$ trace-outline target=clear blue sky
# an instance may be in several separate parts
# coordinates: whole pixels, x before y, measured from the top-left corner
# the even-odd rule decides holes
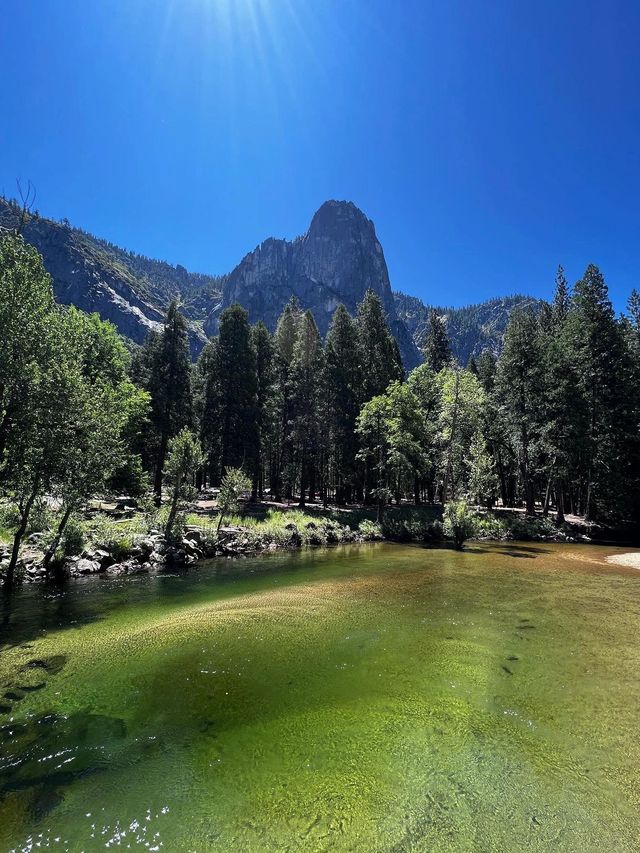
[[[557,262],[563,263],[572,282],[591,260],[602,267],[619,309],[640,275],[640,2],[581,0],[229,0],[24,0],[6,4],[0,22],[0,48],[5,82],[0,93],[0,189],[13,196],[16,176],[35,182],[41,213],[63,218],[126,247],[201,271],[225,273],[266,236],[293,237],[305,230],[314,211],[326,198],[351,199],[375,222],[395,287],[436,303],[461,304],[515,291],[550,296]]]

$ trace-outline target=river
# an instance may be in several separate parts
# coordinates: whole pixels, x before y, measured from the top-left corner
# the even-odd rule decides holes
[[[603,561],[621,548],[527,543],[471,544],[465,552],[388,544],[363,545],[231,561],[214,561],[186,574],[75,581],[62,591],[29,587],[4,602],[0,640],[0,849],[203,851],[614,851],[640,851],[640,631],[640,572]]]

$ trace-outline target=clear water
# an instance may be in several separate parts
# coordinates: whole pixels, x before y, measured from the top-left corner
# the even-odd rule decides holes
[[[101,849],[287,851],[640,851],[640,745],[640,573],[603,562],[614,549],[573,545],[477,545],[462,553],[409,546],[375,545],[215,563],[187,575],[80,581],[61,593],[25,590],[3,608],[0,657],[0,850],[97,850]]]

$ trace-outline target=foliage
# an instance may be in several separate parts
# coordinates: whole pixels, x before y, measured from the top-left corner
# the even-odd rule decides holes
[[[220,530],[225,516],[231,513],[236,512],[239,507],[240,498],[251,489],[251,481],[241,469],[237,468],[228,468],[225,472],[222,480],[218,497],[219,515],[218,525],[217,529]]]
[[[379,523],[365,518],[359,525],[358,528],[359,532],[366,538],[371,539],[381,539],[384,535],[382,527]]]
[[[446,318],[440,315],[433,309],[429,311],[428,320],[428,329],[424,346],[423,351],[426,363],[436,374],[449,364],[452,358],[451,349],[447,332],[447,327]]]
[[[179,511],[182,503],[195,497],[196,493],[193,483],[196,470],[202,465],[203,456],[197,436],[184,427],[169,443],[168,454],[165,473],[167,482],[171,487],[171,498],[169,510],[164,527],[165,538],[170,542],[175,541],[178,537],[178,531],[182,532],[182,524]]]
[[[217,476],[228,467],[235,467],[247,464],[250,469],[254,468],[258,438],[258,417],[256,352],[252,342],[247,312],[238,305],[232,305],[221,313],[219,332],[215,347],[207,361],[205,395],[202,425],[202,436],[208,452],[212,473]]]
[[[78,555],[85,549],[86,541],[85,526],[73,515],[67,523],[62,540],[62,549],[64,556],[73,556]]]
[[[460,551],[463,548],[464,542],[474,534],[474,522],[467,503],[463,500],[452,500],[447,503],[444,508],[444,531],[445,535],[453,539],[455,548]]]
[[[154,479],[154,490],[159,500],[161,494],[165,461],[170,439],[184,427],[192,423],[191,362],[186,323],[175,300],[169,306],[162,333],[150,335],[132,370],[150,396],[151,405],[148,441],[152,451],[148,453],[148,460],[155,470]]]

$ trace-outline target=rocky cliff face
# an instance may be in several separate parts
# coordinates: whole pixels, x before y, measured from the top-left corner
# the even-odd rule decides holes
[[[57,300],[65,304],[73,304],[113,322],[123,335],[141,344],[150,330],[159,329],[171,298],[178,297],[189,323],[192,354],[196,358],[208,336],[216,333],[221,310],[237,301],[247,309],[251,323],[261,319],[273,331],[286,302],[295,295],[303,308],[312,310],[321,333],[326,334],[335,307],[342,302],[352,314],[368,289],[372,289],[380,298],[387,313],[390,327],[400,346],[406,369],[411,369],[421,360],[419,349],[423,341],[429,307],[417,298],[392,292],[382,247],[376,235],[374,224],[352,202],[328,201],[315,213],[307,233],[292,241],[269,238],[248,254],[230,274],[220,277],[190,273],[185,268],[132,253],[64,223],[33,215],[22,236],[42,253],[45,265],[52,277]],[[459,309],[438,308],[439,313],[446,314],[453,352],[462,363],[488,349],[498,352],[511,310],[522,304],[539,304],[539,300],[517,295]],[[0,197],[0,226],[15,227],[18,215],[16,208]]]
[[[404,324],[398,319],[383,251],[372,223],[352,202],[327,201],[316,213],[306,234],[292,241],[270,238],[249,253],[223,282],[221,309],[237,302],[246,307],[251,323],[261,320],[273,331],[284,307],[292,296],[296,296],[302,307],[313,312],[321,334],[326,334],[334,310],[341,302],[352,314],[368,289],[373,290],[380,298],[387,313],[391,328],[398,340],[406,367],[410,369],[418,363],[418,353]],[[220,310],[210,312],[204,324],[205,333],[215,334]]]

